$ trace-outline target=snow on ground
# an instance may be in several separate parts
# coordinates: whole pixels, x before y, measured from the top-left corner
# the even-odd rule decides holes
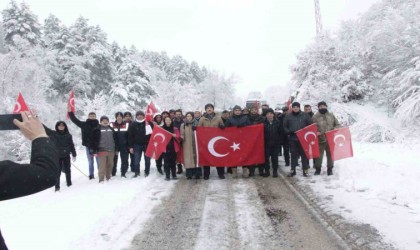
[[[400,249],[420,249],[420,160],[419,156],[420,150],[420,136],[412,133],[409,140],[404,140],[398,133],[408,134],[407,129],[399,128],[397,124],[383,112],[379,111],[372,106],[367,105],[363,106],[352,105],[349,109],[357,112],[359,123],[375,122],[380,123],[381,127],[397,136],[394,143],[379,143],[353,142],[354,157],[337,161],[334,170],[334,176],[327,177],[325,164],[321,177],[313,176],[312,181],[307,182],[316,193],[323,197],[332,196],[332,202],[329,206],[349,220],[357,221],[370,224],[379,230],[387,240],[394,244]],[[353,134],[360,134],[362,131],[354,131],[361,127],[356,123],[351,129]],[[370,131],[364,131],[366,135]]]
[[[120,178],[118,169],[117,176],[104,184],[99,184],[97,179],[90,181],[72,166],[72,178],[73,184],[70,188],[66,186],[64,173],[61,176],[61,192],[54,192],[54,188],[29,196],[2,202],[0,208],[0,228],[9,248],[17,250],[36,249],[121,249],[130,245],[134,235],[140,231],[145,221],[149,219],[153,208],[161,204],[161,199],[171,193],[176,181],[168,182],[156,171],[152,161],[151,174],[146,179],[143,175],[144,167],[141,163],[142,176],[138,178],[131,178],[132,174],[127,172],[128,179]],[[78,152],[78,161],[74,164],[87,174],[87,161],[83,152]]]

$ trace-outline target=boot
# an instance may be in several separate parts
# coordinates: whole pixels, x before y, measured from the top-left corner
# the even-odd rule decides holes
[[[140,176],[141,175],[137,172],[136,171],[133,177],[134,178],[136,178]]]
[[[95,178],[93,177],[95,176],[91,175],[89,176],[89,180],[91,180]]]
[[[248,178],[250,176],[249,172],[249,168],[247,167],[243,167],[243,176],[244,178]]]
[[[288,177],[292,177],[296,175],[296,170],[291,170],[291,172],[286,176]]]
[[[123,174],[121,174],[122,179],[123,178],[126,178],[126,176],[124,172]]]
[[[303,170],[303,176],[305,177],[309,177],[309,173],[307,168],[306,170]]]
[[[263,177],[269,177],[270,175],[270,170],[266,170],[264,174],[263,173]]]
[[[272,176],[273,178],[277,178],[278,177],[278,173],[277,168],[274,168],[273,171],[273,175]]]
[[[227,168],[227,173],[232,174],[232,168]]]
[[[321,168],[316,168],[314,175],[320,175],[321,173]]]
[[[237,168],[232,168],[232,178],[237,178]]]
[[[259,176],[264,176],[264,173],[263,168],[259,167],[258,166]]]
[[[182,174],[183,172],[182,164],[178,163],[180,164],[177,164],[178,170],[176,173],[178,174]]]
[[[163,175],[164,174],[161,167],[158,167],[157,169],[160,174]]]
[[[333,175],[333,173],[332,168],[328,168],[327,170],[327,174],[328,176]]]

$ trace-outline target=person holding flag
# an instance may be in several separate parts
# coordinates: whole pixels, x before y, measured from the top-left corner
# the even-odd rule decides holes
[[[291,171],[288,175],[288,177],[293,177],[296,173],[296,167],[298,163],[298,158],[300,155],[302,161],[303,176],[307,177],[309,176],[308,169],[308,161],[305,153],[297,137],[296,132],[297,131],[313,123],[309,115],[305,113],[300,110],[300,103],[295,101],[292,105],[292,112],[286,115],[284,122],[284,129],[285,133],[289,135],[289,140],[291,155]]]
[[[172,175],[172,179],[175,180],[177,179],[176,172],[176,162],[177,154],[180,150],[179,139],[180,141],[180,134],[178,128],[174,127],[173,121],[170,117],[166,117],[164,121],[164,124],[162,128],[171,134],[172,136],[171,140],[169,142],[166,147],[166,151],[164,154],[164,169],[166,177],[165,180],[170,180],[170,175]]]
[[[316,169],[314,175],[320,175],[324,152],[326,152],[327,160],[327,174],[332,176],[333,172],[332,170],[334,165],[331,155],[331,152],[325,136],[326,132],[336,129],[340,127],[340,125],[334,114],[328,111],[326,102],[322,101],[318,103],[318,111],[312,118],[313,122],[317,125],[318,131],[318,137],[320,156],[315,159],[315,163],[314,165]]]
[[[196,153],[197,155],[196,149],[194,132],[198,123],[194,118],[194,112],[186,112],[186,118],[185,122],[181,125],[180,129],[182,142],[183,152],[184,165],[186,169],[186,175],[187,179],[192,179],[193,175],[196,179],[200,179],[201,172],[201,168],[197,168]]]

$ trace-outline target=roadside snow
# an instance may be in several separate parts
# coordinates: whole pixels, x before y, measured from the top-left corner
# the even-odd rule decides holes
[[[121,178],[118,170],[117,176],[104,184],[99,184],[97,179],[90,181],[72,166],[72,178],[73,184],[70,188],[66,186],[64,173],[61,177],[61,192],[54,192],[54,188],[29,196],[2,202],[0,208],[0,226],[7,245],[11,249],[46,249],[121,249],[129,246],[134,235],[140,232],[145,221],[152,216],[151,212],[154,207],[161,204],[161,199],[171,193],[175,183],[164,181],[163,177],[157,173],[152,164],[150,177],[144,178],[143,173],[140,178],[131,178],[132,174],[128,171],[126,179]],[[87,172],[87,162],[83,152],[79,152],[79,156],[76,164],[82,171]]]

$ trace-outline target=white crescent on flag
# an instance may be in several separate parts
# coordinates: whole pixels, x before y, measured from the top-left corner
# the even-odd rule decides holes
[[[21,111],[21,106],[19,102],[17,102],[15,106],[15,108],[13,112],[18,113]]]
[[[316,138],[317,137],[315,133],[311,131],[310,131],[306,133],[305,132],[304,139],[308,142],[309,142],[307,138],[309,135],[313,135],[315,140]],[[313,140],[309,143],[314,144],[315,144],[314,140]]]
[[[69,102],[71,107],[74,108],[75,107],[74,102],[74,97],[70,99]]]
[[[336,144],[340,147],[341,147],[343,146],[345,141],[346,141],[346,137],[342,134],[338,134],[334,136],[334,143]],[[343,142],[338,143],[335,141],[339,138],[342,138],[343,140]]]
[[[164,134],[160,133],[156,133],[158,134],[154,135],[153,139],[156,139],[154,138],[158,137],[162,138],[161,144],[162,143],[164,142],[166,138]]]
[[[214,148],[214,144],[219,140],[223,140],[230,141],[226,138],[221,136],[216,136],[209,141],[208,145],[208,149],[211,154],[216,157],[224,157],[228,155],[229,153],[224,154],[220,154],[216,152]]]

